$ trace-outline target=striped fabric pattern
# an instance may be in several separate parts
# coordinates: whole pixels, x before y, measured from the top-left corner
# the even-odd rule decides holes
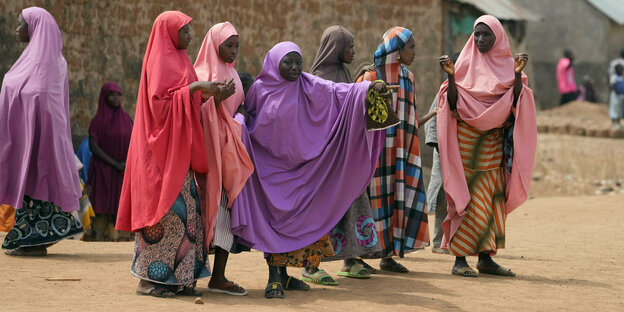
[[[406,253],[429,245],[429,236],[427,215],[425,211],[425,191],[421,163],[419,141],[417,135],[418,128],[414,89],[414,76],[407,68],[397,61],[398,52],[412,35],[410,30],[400,27],[394,27],[387,32],[374,55],[376,71],[369,71],[362,78],[371,81],[380,79],[391,85],[401,86],[393,95],[393,108],[401,121],[399,125],[386,129],[386,140],[374,175],[368,190],[381,248],[381,256],[402,256]]]
[[[469,256],[484,252],[494,255],[499,248],[504,248],[505,238],[505,224],[506,216],[504,203],[505,199],[504,173],[502,168],[503,152],[503,130],[499,128],[486,131],[481,131],[463,122],[459,122],[457,134],[461,157],[471,197],[460,227],[451,239],[449,248],[454,256]]]
[[[229,209],[227,209],[228,200],[226,192],[222,190],[222,193],[218,210],[215,226],[213,242],[215,246],[221,247],[223,249],[227,251],[231,250],[234,243],[234,236],[231,229],[231,218]]]

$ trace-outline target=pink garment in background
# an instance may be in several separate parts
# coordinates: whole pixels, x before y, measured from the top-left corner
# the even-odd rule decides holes
[[[64,211],[74,211],[79,209],[79,200],[81,193],[71,140],[68,83],[67,64],[62,54],[63,45],[60,30],[53,16],[42,8],[30,7],[22,11],[22,15],[28,26],[30,41],[12,68],[4,75],[0,97],[0,204],[7,204],[18,209],[22,207],[24,195],[40,200],[52,202]]]
[[[206,174],[196,174],[205,226],[207,243],[211,240],[223,189],[228,197],[228,207],[230,207],[242,189],[254,169],[253,164],[241,140],[241,124],[232,118],[234,114],[245,98],[241,82],[237,72],[234,67],[235,62],[227,63],[220,58],[218,50],[220,45],[230,37],[238,35],[233,25],[227,22],[214,25],[207,34],[203,42],[194,66],[199,80],[204,81],[222,82],[234,79],[235,85],[235,93],[220,103],[217,109],[213,97],[202,104],[201,113],[204,141],[210,171]]]
[[[501,127],[513,111],[516,119],[513,134],[513,155],[512,174],[505,177],[506,195],[505,207],[507,215],[526,200],[532,173],[535,155],[537,138],[535,105],[532,90],[528,88],[526,75],[522,75],[523,87],[517,101],[517,108],[513,108],[514,61],[511,53],[508,39],[500,22],[493,16],[485,15],[478,18],[473,25],[483,23],[491,28],[497,39],[492,49],[485,53],[479,52],[474,42],[473,33],[463,48],[455,66],[455,78],[458,92],[457,111],[465,123],[484,131]],[[442,84],[438,96],[438,110],[437,119],[438,143],[444,187],[448,204],[448,215],[443,224],[444,234],[442,248],[448,248],[448,244],[460,225],[471,197],[468,187],[460,154],[457,136],[457,120],[451,117],[451,112],[447,100],[448,79]]]
[[[560,94],[563,94],[577,91],[577,87],[575,82],[574,73],[573,67],[568,67],[570,63],[569,59],[564,57],[560,59],[557,65],[556,71],[556,75],[558,88]]]

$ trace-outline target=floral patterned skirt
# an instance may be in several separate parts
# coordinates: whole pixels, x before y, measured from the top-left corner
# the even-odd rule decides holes
[[[378,242],[378,238],[374,220],[372,216],[372,210],[367,192],[365,192],[354,201],[349,209],[333,230],[329,233],[334,252],[333,256],[321,259],[324,261],[330,261],[353,258],[361,256],[369,256],[380,252],[381,248]]]
[[[199,198],[191,170],[185,180],[181,191],[171,208],[157,224],[142,229],[135,235],[135,242],[134,257],[132,263],[132,274],[141,279],[161,284],[174,285],[190,285],[198,279],[210,276],[209,262],[204,242],[204,233]]]
[[[28,247],[46,245],[54,243],[82,232],[83,227],[79,220],[71,213],[62,211],[61,207],[55,205],[54,203],[35,199],[25,195],[22,209],[16,209],[15,216],[15,224],[7,234],[2,245],[2,249],[14,249],[20,247]]]
[[[268,254],[267,263],[270,265],[281,267],[285,266],[298,267],[307,267],[305,266],[319,267],[322,257],[329,257],[334,255],[334,251],[330,239],[329,235],[325,235],[318,241],[308,246],[294,251],[283,253],[274,253]]]

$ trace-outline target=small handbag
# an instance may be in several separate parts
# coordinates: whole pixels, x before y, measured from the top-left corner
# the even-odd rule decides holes
[[[400,121],[392,107],[392,90],[388,89],[384,92],[379,92],[371,88],[368,92],[366,97],[367,113],[367,128],[369,131],[386,129],[398,125]]]

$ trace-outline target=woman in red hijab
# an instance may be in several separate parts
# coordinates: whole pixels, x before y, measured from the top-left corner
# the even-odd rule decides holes
[[[189,24],[192,18],[178,11],[168,11],[159,15],[155,20],[144,57],[137,102],[136,114],[127,159],[116,225],[117,230],[136,232],[134,257],[132,263],[132,274],[141,279],[137,289],[138,294],[166,297],[174,297],[175,293],[193,295],[196,280],[210,275],[205,236],[194,172],[207,173],[208,167],[199,114],[203,96],[208,97],[219,94],[218,84],[199,80],[185,50],[191,41]]]

